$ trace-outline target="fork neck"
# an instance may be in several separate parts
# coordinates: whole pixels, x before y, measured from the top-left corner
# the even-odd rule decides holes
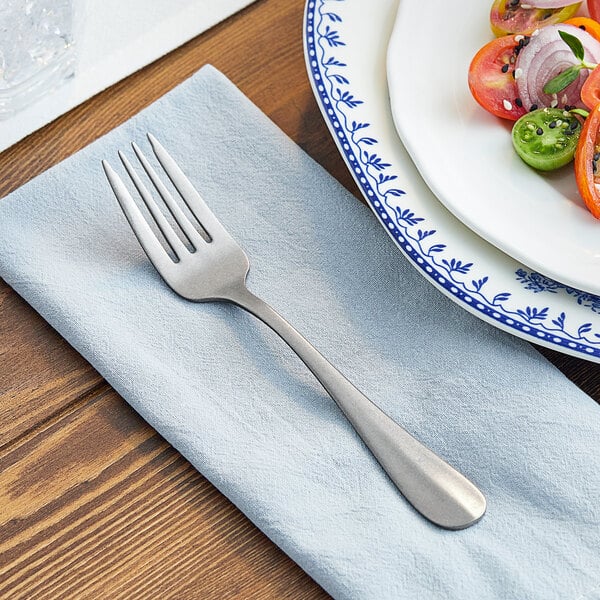
[[[273,316],[283,319],[278,313],[264,301],[253,293],[246,287],[245,283],[242,283],[231,288],[224,294],[223,300],[230,302],[240,307],[249,312],[270,326]]]
[[[227,300],[237,305],[258,318],[282,338],[300,358],[317,378],[329,393],[333,393],[339,382],[341,375],[324,356],[319,353],[291,324],[266,302],[254,294],[245,285],[232,289]]]

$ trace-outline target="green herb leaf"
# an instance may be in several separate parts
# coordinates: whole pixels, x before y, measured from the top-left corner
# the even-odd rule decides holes
[[[582,67],[581,65],[573,65],[546,83],[543,89],[544,93],[549,94],[557,93],[564,89],[577,78]]]
[[[583,61],[584,57],[584,49],[582,44],[580,40],[576,37],[566,32],[559,30],[559,35],[563,40],[569,47],[575,56],[578,60]]]

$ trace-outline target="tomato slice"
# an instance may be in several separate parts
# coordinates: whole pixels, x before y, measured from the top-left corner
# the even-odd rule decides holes
[[[600,193],[599,189],[600,183],[600,145],[599,133],[600,127],[600,104],[597,104],[585,121],[575,156],[575,173],[577,186],[580,194],[589,210],[595,218],[600,219]]]
[[[557,169],[567,164],[573,160],[582,128],[579,119],[563,109],[551,108],[542,108],[531,112],[520,118],[513,126],[512,135],[513,146],[524,162],[536,169],[546,171]]]
[[[588,11],[592,19],[597,20],[595,21],[600,21],[600,0],[587,0],[587,5]]]
[[[600,41],[600,23],[593,19],[586,17],[576,17],[566,20],[564,24],[569,24],[579,28],[585,31],[597,40]]]
[[[544,26],[563,22],[575,15],[581,3],[577,2],[561,8],[550,9],[546,8],[536,8],[524,2],[525,9],[519,0],[495,0],[490,10],[490,24],[494,35],[498,37],[510,34],[529,34]]]
[[[468,82],[470,90],[475,100],[485,109],[496,116],[514,121],[527,112],[518,96],[516,83],[514,77],[515,61],[517,44],[512,36],[505,36],[493,40],[481,48],[474,57],[469,67]]]
[[[597,67],[590,72],[581,89],[581,99],[588,109],[592,110],[600,101],[600,68]]]

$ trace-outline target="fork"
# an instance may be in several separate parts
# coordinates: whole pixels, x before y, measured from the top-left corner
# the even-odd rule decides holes
[[[416,439],[368,399],[276,311],[246,288],[249,259],[243,250],[214,215],[174,160],[153,135],[147,135],[157,160],[200,227],[194,225],[135,143],[131,145],[140,163],[181,232],[177,233],[125,155],[119,150],[119,157],[153,220],[169,246],[171,255],[156,235],[120,177],[105,159],[102,164],[111,187],[133,231],[152,264],[170,288],[185,299],[196,302],[221,301],[233,303],[257,317],[279,335],[301,359],[336,403],[398,489],[416,510],[436,525],[448,529],[462,529],[475,523],[485,514],[486,499],[474,484]],[[180,236],[182,231],[188,244]]]

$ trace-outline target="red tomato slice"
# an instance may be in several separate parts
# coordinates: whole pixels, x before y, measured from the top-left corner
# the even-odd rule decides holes
[[[499,36],[510,34],[529,34],[538,29],[547,25],[563,22],[576,14],[581,2],[577,2],[561,8],[536,8],[524,2],[527,8],[523,8],[519,0],[495,0],[490,11],[490,24],[494,35]],[[599,4],[600,0],[596,0]]]
[[[599,136],[600,124],[600,104],[597,104],[585,121],[583,127],[575,155],[575,173],[578,190],[587,207],[595,218],[600,219],[600,140]]]
[[[470,90],[475,100],[486,110],[499,117],[515,121],[528,111],[518,98],[517,88],[514,76],[516,43],[513,36],[506,36],[493,40],[481,48],[471,62],[468,75],[468,82]]]
[[[599,102],[600,104],[600,68],[597,67],[590,72],[581,89],[581,99],[588,109],[593,110]]]
[[[592,19],[597,20],[595,21],[600,21],[600,0],[587,0],[587,5],[588,11]]]

